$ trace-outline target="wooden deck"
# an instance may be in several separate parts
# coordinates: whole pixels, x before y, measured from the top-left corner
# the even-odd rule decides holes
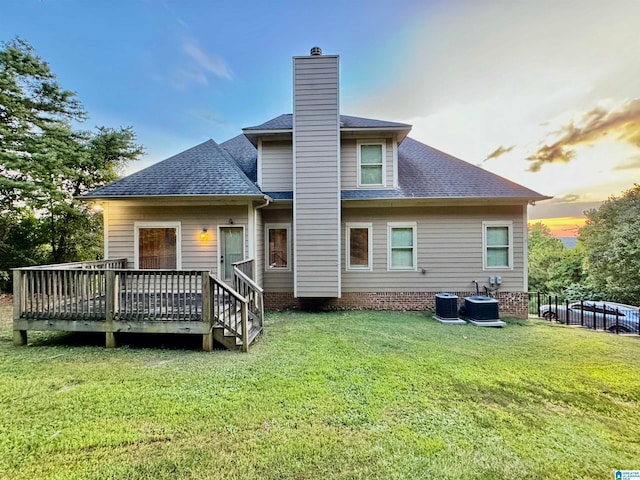
[[[262,289],[252,280],[253,260],[248,260],[234,265],[234,286],[229,286],[206,271],[150,270],[126,270],[126,260],[107,260],[14,269],[14,343],[19,346],[27,344],[27,330],[51,330],[85,332],[104,332],[106,336],[106,347],[116,347],[116,335],[121,332],[195,334],[203,336],[203,349],[212,350],[214,339],[228,348],[240,348],[245,352],[263,327],[263,308]]]

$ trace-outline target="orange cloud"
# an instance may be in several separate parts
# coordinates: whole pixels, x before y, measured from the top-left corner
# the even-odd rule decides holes
[[[581,118],[577,125],[573,122],[561,128],[557,133],[561,134],[560,138],[551,144],[542,146],[537,152],[527,158],[531,163],[528,171],[538,172],[544,163],[562,162],[567,163],[575,157],[575,148],[581,145],[592,144],[607,136],[617,141],[631,144],[640,147],[640,98],[625,103],[617,110],[607,111],[601,108],[596,108],[590,111]]]
[[[530,226],[537,223],[541,223],[548,227],[553,235],[557,237],[577,237],[578,229],[585,224],[586,218],[584,217],[556,217],[554,218],[545,218],[532,220],[528,221]]]

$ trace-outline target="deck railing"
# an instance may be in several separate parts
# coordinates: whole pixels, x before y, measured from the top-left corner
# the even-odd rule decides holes
[[[16,270],[72,270],[76,269],[85,270],[96,270],[119,269],[126,269],[128,263],[126,258],[114,259],[98,260],[74,262],[26,267]]]
[[[202,271],[154,270],[122,270],[116,272],[116,286],[114,312],[114,319],[134,321],[139,320],[168,321],[202,321]]]
[[[115,346],[115,332],[163,333],[188,333],[210,335],[216,326],[241,340],[242,349],[246,351],[256,333],[263,329],[263,307],[262,290],[242,269],[252,269],[253,261],[241,262],[242,266],[234,266],[234,289],[206,271],[184,270],[126,270],[126,260],[119,259],[21,268],[14,270],[14,342],[19,345],[26,344],[26,330],[98,331],[107,333],[107,346]]]
[[[212,321],[222,326],[224,329],[235,337],[241,340],[243,351],[248,351],[249,341],[248,302],[246,298],[242,296],[232,288],[225,283],[214,276],[210,274],[209,278],[211,305]]]
[[[238,262],[233,263],[234,271],[238,270],[250,279],[255,281],[254,267],[255,269],[255,262],[253,259],[250,259]]]
[[[254,322],[255,326],[263,327],[264,308],[263,297],[263,289],[238,268],[234,267],[234,289],[242,296],[246,298],[247,302],[248,314],[252,322]]]
[[[54,318],[71,318],[79,320],[99,320],[105,318],[106,306],[105,300],[106,292],[106,273],[107,269],[126,267],[126,259],[119,259],[49,265],[14,269],[14,310],[18,309],[18,315],[25,318]]]

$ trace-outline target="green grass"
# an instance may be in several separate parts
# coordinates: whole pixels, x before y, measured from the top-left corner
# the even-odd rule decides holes
[[[195,341],[192,349],[178,348],[185,339],[160,339],[149,349],[138,339],[115,350],[104,350],[101,337],[30,332],[30,347],[19,348],[12,346],[9,308],[0,310],[0,478],[75,479],[216,479],[397,478],[576,479],[613,478],[614,469],[640,469],[640,339],[569,328],[537,321],[509,320],[506,329],[440,325],[422,313],[358,312],[315,314],[291,312],[268,315],[265,334],[248,354],[224,351],[200,352]]]

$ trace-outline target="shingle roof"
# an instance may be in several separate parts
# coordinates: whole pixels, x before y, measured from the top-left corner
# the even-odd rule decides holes
[[[242,134],[219,145],[212,139],[122,179],[86,194],[90,198],[178,195],[262,195],[256,184],[257,152],[252,143]],[[395,189],[360,189],[342,190],[342,199],[443,198],[509,198],[523,200],[540,200],[548,198],[534,191],[408,137],[398,146],[398,177],[399,187]],[[292,199],[292,192],[265,192],[274,199]],[[343,116],[349,125],[354,125],[361,121],[372,122],[378,121],[356,117]],[[287,120],[281,116],[262,125],[285,125]]]
[[[344,115],[340,115],[341,128],[397,128],[410,129],[412,125],[401,123],[358,117]],[[288,130],[293,128],[293,118],[292,114],[283,114],[260,125],[244,128],[243,131],[251,131],[255,130],[259,131],[268,130]]]
[[[474,198],[492,198],[501,197],[512,198],[543,199],[547,197],[525,187],[417,141],[407,137],[398,148],[398,177],[399,185],[404,197],[437,198],[469,197]]]
[[[220,145],[237,163],[248,178],[255,183],[257,180],[257,150],[246,137],[243,133],[237,136],[220,144]]]
[[[227,152],[213,140],[209,140],[194,147],[117,181],[88,193],[85,197],[95,198],[116,197],[213,195],[262,195],[262,193]],[[231,142],[227,147],[235,152],[245,151],[243,161],[249,162],[251,153],[249,149],[236,148],[241,142]]]

